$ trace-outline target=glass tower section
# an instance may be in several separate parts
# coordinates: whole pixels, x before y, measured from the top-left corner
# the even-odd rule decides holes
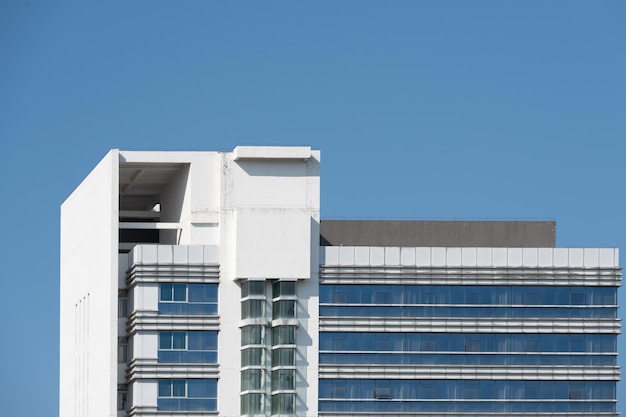
[[[388,415],[474,415],[478,414],[520,416],[542,414],[616,416],[616,382],[619,378],[619,369],[616,365],[616,338],[620,328],[617,313],[617,291],[621,275],[619,268],[594,266],[532,267],[522,264],[484,267],[459,265],[433,264],[433,252],[447,248],[401,248],[414,254],[404,265],[400,260],[400,248],[342,248],[326,248],[326,259],[320,273],[319,410],[321,416],[377,414]],[[416,256],[428,251],[429,258],[420,266]],[[378,261],[372,262],[376,253],[382,254]],[[368,255],[357,261],[359,252]],[[481,247],[492,255],[495,250]],[[341,261],[342,252],[350,253]],[[475,254],[480,249],[468,248]],[[328,256],[333,250],[337,257]]]

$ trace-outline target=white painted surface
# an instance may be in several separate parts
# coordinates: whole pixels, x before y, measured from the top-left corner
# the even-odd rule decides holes
[[[116,404],[117,390],[117,307],[118,267],[117,241],[118,203],[118,151],[112,149],[62,205],[61,210],[60,328],[60,381],[59,414],[64,417],[84,417],[117,416]]]
[[[432,267],[455,267],[472,268],[476,267],[499,268],[557,268],[561,267],[576,268],[619,268],[619,249],[611,248],[464,248],[418,247],[419,248],[327,246],[320,247],[320,258],[325,266],[399,266]]]

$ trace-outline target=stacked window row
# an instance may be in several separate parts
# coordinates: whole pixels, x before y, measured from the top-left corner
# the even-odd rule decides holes
[[[362,380],[329,379],[320,381],[320,411],[421,412],[435,411],[442,412],[556,412],[611,411],[615,410],[615,383],[602,381],[521,381],[463,380]]]
[[[242,369],[240,373],[241,382],[240,413],[242,415],[263,413],[265,406],[264,396],[265,390],[264,384],[265,378],[265,327],[261,325],[248,325],[241,328],[241,363]],[[265,281],[246,281],[241,284],[241,319],[264,318],[266,314]]]
[[[265,363],[266,349],[265,326],[253,324],[245,326],[241,329],[241,367],[241,414],[259,414],[265,410],[265,398],[266,388],[264,384],[266,372],[269,372],[271,384],[271,414],[293,414],[295,410],[295,361],[296,325],[279,325],[271,328],[271,368]],[[277,281],[272,284],[272,319],[296,319],[296,282],[286,281]],[[266,318],[265,281],[247,281],[242,283],[241,290],[242,297],[241,319]]]
[[[474,400],[478,399],[493,400],[584,400],[588,399],[599,400],[613,400],[615,396],[615,381],[539,381],[517,380],[428,380],[358,379],[321,379],[319,383],[319,394],[321,399],[375,399],[398,400],[448,400],[459,399]]]
[[[280,362],[272,362],[271,381],[271,414],[294,414],[296,397],[295,389],[296,383],[296,373],[295,364]],[[295,281],[277,281],[272,284],[272,319],[291,319],[296,318],[296,308],[297,302]],[[295,358],[296,350],[296,325],[283,325],[272,328],[272,352],[278,352],[288,359]]]
[[[160,285],[158,310],[159,314],[170,315],[216,315],[218,311],[218,291],[217,284],[199,284],[177,283],[162,283]]]
[[[463,286],[453,285],[361,285],[354,284],[350,285],[320,285],[320,304],[445,304],[464,305],[534,305],[557,306],[587,306],[592,305],[613,306],[617,305],[617,287],[539,286],[494,286],[467,285]]]
[[[557,352],[616,353],[616,335],[608,334],[527,334],[505,333],[500,334],[464,333],[368,333],[346,332],[321,332],[320,337],[320,351],[385,352],[482,352],[501,353],[536,352],[544,353]]]
[[[614,402],[604,401],[554,401],[550,400],[542,401],[524,400],[520,401],[510,400],[488,401],[480,400],[449,400],[439,401],[417,400],[390,401],[370,400],[331,400],[319,399],[319,411],[334,413],[340,412],[347,413],[361,412],[368,413],[401,413],[405,414],[414,413],[432,413],[436,415],[446,415],[442,413],[463,413],[467,415],[483,415],[493,413],[500,413],[497,415],[507,415],[507,413],[526,413],[546,415],[552,415],[558,413],[570,413],[570,415],[581,415],[585,413],[608,413],[613,416],[617,408]]]
[[[170,379],[166,380],[158,380],[157,411],[217,411],[217,379]]]
[[[384,317],[437,318],[462,318],[466,317],[479,318],[553,318],[576,319],[616,319],[617,309],[609,307],[605,308],[555,307],[472,307],[432,306],[427,307],[419,306],[337,306],[320,306],[320,317]]]

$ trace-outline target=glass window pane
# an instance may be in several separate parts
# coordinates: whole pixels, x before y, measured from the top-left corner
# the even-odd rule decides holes
[[[186,284],[173,284],[173,301],[186,301],[187,297],[186,296]]]
[[[166,350],[167,350],[171,349],[171,345],[172,333],[170,332],[160,332],[159,337],[159,349]]]
[[[183,350],[186,349],[186,336],[185,332],[173,332],[172,335],[172,348],[175,349],[179,349]]]
[[[175,397],[184,397],[186,396],[185,391],[185,380],[172,380],[172,396]]]
[[[160,287],[160,300],[163,301],[172,301],[172,284],[161,284]]]
[[[159,380],[158,383],[158,396],[161,397],[171,397],[171,386],[172,381],[170,380]]]
[[[249,289],[249,295],[265,295],[265,281],[248,281]]]

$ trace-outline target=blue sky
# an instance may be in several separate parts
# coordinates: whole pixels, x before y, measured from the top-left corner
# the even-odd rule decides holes
[[[58,416],[58,332],[59,206],[109,148],[160,150],[230,150],[238,144],[309,145],[322,151],[322,219],[556,219],[558,246],[620,247],[626,256],[624,165],[626,151],[626,3],[621,1],[471,1],[213,2],[203,1],[85,1],[1,0],[0,8],[0,179],[3,273],[5,299],[0,304],[4,343],[0,343],[0,401],[7,416]]]

